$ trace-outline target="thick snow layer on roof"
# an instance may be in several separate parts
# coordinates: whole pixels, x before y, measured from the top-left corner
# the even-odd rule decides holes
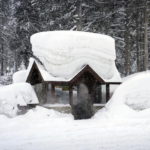
[[[17,71],[17,72],[13,74],[13,83],[16,83],[25,82],[26,78],[26,76],[27,70],[20,70],[22,71]]]
[[[104,107],[104,112],[111,114],[113,116],[126,117],[134,117],[138,118],[150,116],[150,72],[141,72],[143,73],[138,73],[127,77],[123,84],[120,85],[115,91],[112,97],[108,103],[107,102],[105,109]],[[103,113],[100,110],[100,112],[99,114]]]
[[[24,81],[26,81],[28,77],[29,74],[34,62],[35,62],[42,76],[44,81],[67,81],[65,78],[61,77],[56,77],[52,76],[49,72],[47,72],[43,66],[37,61],[33,58],[30,58],[29,63],[29,65],[26,71],[26,77]]]
[[[111,82],[120,82],[121,80],[120,76],[116,68],[114,60],[116,59],[115,50],[115,44],[114,39],[108,36],[99,34],[83,32],[75,31],[54,31],[50,32],[44,32],[35,34],[31,36],[31,39],[32,49],[34,53],[41,61],[44,65],[46,69],[50,74],[51,76],[56,77],[60,77],[65,79],[68,80],[74,76],[80,70],[86,65],[88,65],[102,78],[106,81]]]

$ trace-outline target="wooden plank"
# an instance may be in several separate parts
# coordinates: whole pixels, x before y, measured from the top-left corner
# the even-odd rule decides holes
[[[55,84],[51,84],[51,104],[55,104]]]
[[[106,84],[106,101],[107,103],[110,98],[110,85],[108,84]]]
[[[93,88],[90,93],[91,101],[92,106],[94,102],[93,90]]]
[[[118,85],[123,83],[121,82],[108,82],[105,84],[117,84]]]
[[[69,102],[72,107],[73,104],[73,89],[71,85],[69,88]]]
[[[79,102],[79,83],[77,86],[77,102]]]

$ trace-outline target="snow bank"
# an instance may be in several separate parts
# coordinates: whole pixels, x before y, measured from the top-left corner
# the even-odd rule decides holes
[[[141,117],[146,117],[150,116],[150,72],[144,72],[142,73],[131,76],[133,77],[128,77],[128,79],[121,85],[117,88],[109,102],[107,103],[105,108],[99,112],[96,116],[101,115],[106,113],[111,115],[112,116],[118,116],[123,118],[126,117],[138,117],[143,118]]]
[[[44,32],[35,34],[31,36],[32,51],[33,51],[36,56],[40,59],[45,66],[46,69],[52,76],[57,77],[62,77],[66,79],[70,79],[71,78],[80,70],[86,65],[88,64],[94,71],[106,81],[113,82],[120,82],[121,80],[120,76],[116,68],[114,60],[116,59],[115,48],[115,44],[114,39],[108,36],[99,34],[75,31],[53,31],[49,32]]]
[[[145,74],[150,73],[150,71],[148,69],[147,71],[135,73],[133,74],[122,78],[122,82],[126,82],[127,80],[132,79],[140,75],[141,75]]]
[[[114,120],[93,119],[79,120],[73,120],[73,116],[69,114],[61,114],[53,110],[48,110],[40,107],[36,107],[35,109],[30,110],[27,114],[23,115],[10,119],[3,115],[0,115],[0,123],[1,121],[0,130],[0,149],[3,150],[150,150],[150,120],[145,122],[141,122],[137,123],[132,118],[131,122],[127,122]]]
[[[61,113],[52,109],[48,109],[38,106],[35,107],[37,108],[31,109],[24,115],[24,118],[36,120],[34,119],[44,119],[55,118],[59,119],[60,118],[67,118],[73,120],[73,116],[70,114]]]
[[[31,85],[27,83],[16,83],[18,84],[7,85],[9,86],[0,87],[0,114],[5,114],[9,116],[14,117],[17,113],[17,109],[18,111],[17,105],[24,106],[26,106],[28,104],[38,104],[38,100],[36,95]]]

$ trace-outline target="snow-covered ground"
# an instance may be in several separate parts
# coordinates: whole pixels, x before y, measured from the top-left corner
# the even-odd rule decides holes
[[[0,88],[1,87],[5,85],[0,84]]]
[[[13,118],[9,118],[3,115],[0,115],[0,150],[149,150],[150,148],[150,98],[149,94],[150,84],[150,72],[143,72],[129,77],[125,79],[123,84],[118,87],[110,100],[103,109],[99,110],[91,119],[85,120],[74,120],[72,114],[62,114],[57,112],[53,110],[49,110],[38,106],[36,108],[29,111],[24,115],[15,117]]]
[[[52,110],[48,110],[44,108],[38,107],[36,109],[30,110],[27,114],[23,116],[19,116],[12,119],[9,119],[1,114],[0,119],[1,124],[0,127],[0,149],[3,150],[128,150],[150,150],[150,119],[144,119],[138,120],[134,119],[130,120],[125,120],[122,118],[121,120],[117,120],[106,114],[105,113],[105,117],[96,118],[99,116],[86,120],[73,120],[72,115],[68,114],[61,114]]]

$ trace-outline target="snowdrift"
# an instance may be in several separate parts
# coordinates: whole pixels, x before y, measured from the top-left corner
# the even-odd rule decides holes
[[[107,103],[105,108],[104,109],[99,111],[95,116],[95,117],[99,117],[99,115],[105,114],[106,116],[106,113],[110,115],[111,116],[118,116],[123,118],[126,117],[141,117],[139,118],[145,117],[149,117],[150,115],[150,72],[145,72],[129,76],[128,79],[123,79],[125,80],[124,83],[117,88],[109,102]]]
[[[14,84],[6,86],[0,87],[0,114],[4,114],[8,116],[12,117],[16,116],[18,110],[17,105],[24,106],[26,106],[28,104],[38,104],[38,100],[36,95],[31,85],[27,83],[16,83],[18,84]]]
[[[35,107],[37,108],[31,109],[25,114],[23,118],[36,120],[37,119],[43,119],[58,118],[56,119],[67,118],[73,120],[73,116],[74,115],[70,114],[61,113],[52,109],[48,109],[38,106]]]
[[[35,55],[39,58],[44,65],[46,69],[52,76],[57,77],[61,77],[66,79],[70,79],[71,78],[80,70],[86,65],[88,64],[98,75],[102,77],[105,81],[120,82],[121,80],[120,76],[116,68],[114,60],[116,59],[115,48],[115,43],[114,39],[108,36],[94,33],[81,32],[77,31],[52,31],[50,32],[43,32],[32,35],[31,38],[32,50],[34,54]]]

